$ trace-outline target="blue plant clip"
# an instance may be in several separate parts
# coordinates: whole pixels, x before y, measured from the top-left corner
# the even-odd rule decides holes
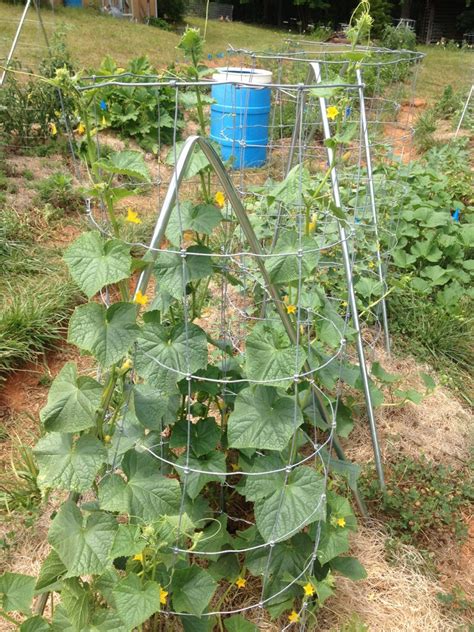
[[[209,60],[212,60],[213,56],[213,55],[209,53],[207,57],[208,57]]]
[[[453,221],[459,222],[460,220],[460,209],[458,208],[457,207],[453,213],[452,212],[452,217]]]
[[[360,224],[361,220],[359,219],[361,218],[355,217],[355,222],[356,224]]]
[[[224,57],[224,53],[217,53],[216,57],[220,59],[222,59]]]
[[[351,106],[347,106],[345,110],[345,117],[348,118],[350,116],[351,112]]]
[[[100,102],[100,109],[103,111],[107,110],[107,106],[108,107],[106,102],[103,98]]]

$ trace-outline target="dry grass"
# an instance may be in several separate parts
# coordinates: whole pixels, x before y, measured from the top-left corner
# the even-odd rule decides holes
[[[368,574],[368,578],[357,583],[342,577],[337,578],[336,596],[329,601],[324,609],[324,624],[318,629],[322,632],[332,631],[347,622],[356,614],[367,626],[370,632],[448,632],[460,629],[464,622],[456,617],[445,615],[435,595],[442,590],[441,585],[433,578],[426,574],[424,558],[414,547],[399,545],[390,564],[387,560],[385,547],[386,535],[377,525],[362,526],[352,539],[352,554],[362,562]]]

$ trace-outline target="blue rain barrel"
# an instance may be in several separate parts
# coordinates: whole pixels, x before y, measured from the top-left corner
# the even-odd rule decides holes
[[[220,145],[222,158],[226,161],[232,158],[232,167],[236,169],[261,167],[266,161],[269,129],[269,119],[271,99],[271,89],[264,86],[272,81],[272,73],[266,70],[247,68],[220,68],[212,77],[216,84],[212,86],[212,97],[214,102],[211,106],[211,139]]]
[[[64,0],[64,6],[67,7],[78,8],[82,7],[82,0]]]

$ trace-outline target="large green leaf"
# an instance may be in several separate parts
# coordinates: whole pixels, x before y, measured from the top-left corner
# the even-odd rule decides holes
[[[306,359],[305,350],[300,346],[293,345],[282,325],[264,322],[256,324],[246,341],[246,374],[249,379],[262,381],[282,379],[274,385],[288,385],[288,379],[299,372]]]
[[[61,604],[64,608],[67,614],[69,620],[77,631],[89,629],[94,609],[94,602],[92,593],[88,585],[81,582],[79,578],[75,577],[64,580],[61,591]]]
[[[325,482],[323,477],[318,474],[310,467],[303,466],[292,471],[288,477],[288,481],[283,489],[277,489],[268,497],[255,503],[255,516],[257,528],[266,542],[287,539],[307,525],[317,520],[325,519],[326,506],[323,497],[325,490]]]
[[[170,448],[185,447],[189,441],[193,452],[198,458],[212,451],[216,448],[221,436],[221,431],[214,418],[201,419],[196,423],[191,423],[189,429],[189,440],[188,437],[188,422],[185,420],[180,420],[173,426],[172,433],[169,444]]]
[[[58,554],[61,560],[67,569],[69,577],[98,574],[104,573],[111,565],[110,554],[118,524],[113,516],[100,512],[95,512],[87,517],[83,515],[80,509],[70,500],[63,504],[51,525],[48,536],[48,540]]]
[[[204,154],[201,149],[197,147],[193,152],[192,156],[188,164],[185,174],[185,178],[189,179],[198,174],[201,170],[209,165],[209,161]],[[180,154],[185,141],[178,141],[175,145],[169,152],[166,158],[166,164],[171,165],[175,165],[175,160]]]
[[[356,558],[350,557],[336,557],[330,561],[330,565],[331,569],[336,571],[349,578],[354,581],[365,579],[367,577],[367,573],[361,563]]]
[[[50,625],[41,615],[36,615],[22,622],[19,628],[20,632],[48,632],[52,629]]]
[[[180,299],[185,296],[186,286],[189,282],[210,276],[213,270],[210,250],[202,246],[191,246],[186,251],[185,258],[178,254],[160,251],[154,265],[154,271],[157,281],[157,292],[165,291],[175,298]]]
[[[108,367],[117,362],[124,356],[138,335],[139,329],[136,323],[137,306],[130,303],[115,303],[109,308],[97,303],[90,303],[77,307],[71,318],[69,325],[68,341],[83,350],[90,352],[104,367]]]
[[[267,194],[270,200],[277,200],[289,205],[303,205],[304,203],[302,192],[310,188],[312,182],[311,175],[307,168],[300,163],[293,167],[284,180],[275,185]]]
[[[174,395],[170,396],[162,393],[157,389],[147,384],[138,384],[133,386],[133,406],[135,414],[139,422],[146,428],[154,430],[162,431],[162,424],[171,423],[176,419],[176,415],[179,404],[179,395]]]
[[[35,584],[35,578],[27,575],[17,573],[7,572],[0,576],[0,598],[1,610],[8,612],[19,612],[23,614],[29,614],[31,609],[31,604],[33,599]]]
[[[108,173],[128,176],[146,182],[151,182],[150,174],[141,152],[137,151],[125,150],[127,151],[112,152],[107,157],[97,161],[94,166],[99,168]]]
[[[189,201],[185,201],[179,204],[179,214],[176,205],[172,210],[166,231],[166,235],[172,244],[179,246],[182,240],[182,233],[186,231],[194,231],[197,233],[210,235],[214,229],[223,219],[221,212],[213,205],[209,204],[203,204],[195,205]]]
[[[173,606],[176,611],[194,614],[199,616],[205,611],[215,591],[217,584],[209,573],[205,570],[197,566],[191,566],[191,567],[175,570],[172,582],[172,594]]]
[[[243,389],[236,398],[234,411],[230,415],[228,425],[228,435],[229,447],[236,448],[250,448],[276,450],[281,451],[286,447],[292,435],[303,422],[303,417],[300,409],[295,404],[294,399],[288,396],[281,396],[275,387],[257,386]]]
[[[285,471],[284,469],[286,464],[283,460],[281,455],[277,453],[271,453],[264,456],[259,456],[255,461],[249,471],[253,473],[260,473],[262,474],[246,476],[244,485],[239,491],[244,495],[247,501],[255,502],[255,501],[266,497],[270,495],[277,489],[282,489],[285,482]],[[276,472],[274,470],[282,470]]]
[[[319,253],[316,242],[312,238],[304,236],[300,240],[297,232],[288,232],[281,236],[274,251],[275,256],[270,257],[266,260],[266,267],[269,273],[272,282],[278,284],[287,284],[310,275],[317,265],[319,257]],[[297,255],[300,251],[302,256]]]
[[[111,551],[111,557],[114,559],[118,557],[136,555],[144,549],[146,545],[146,540],[141,535],[141,531],[139,525],[131,524],[119,524]]]
[[[170,369],[183,373],[193,373],[206,367],[208,359],[207,340],[205,332],[196,325],[191,323],[177,325],[173,327],[165,327],[155,322],[146,322],[137,340],[138,346],[136,354],[136,368],[139,374],[144,377],[150,377],[158,369]],[[173,373],[175,380],[182,379],[182,375],[178,373]]]
[[[50,592],[59,588],[61,579],[68,572],[55,550],[51,549],[47,557],[43,562],[36,582],[35,591],[38,592]]]
[[[105,240],[98,231],[90,231],[82,234],[64,253],[64,257],[72,277],[86,295],[90,298],[105,286],[116,283],[130,276],[132,260],[129,251],[130,247],[117,239]]]
[[[42,489],[49,488],[55,488],[78,492],[84,492],[90,488],[99,469],[107,457],[107,453],[102,443],[92,435],[84,435],[75,440],[71,434],[52,432],[43,437],[34,448],[34,453],[39,465],[38,484]]]
[[[135,574],[131,573],[118,582],[112,591],[113,599],[117,612],[129,630],[133,629],[140,625],[148,619],[156,612],[160,611],[160,587],[158,583],[153,581],[144,581]]]
[[[349,530],[345,528],[335,527],[329,524],[322,523],[321,526],[320,539],[317,554],[319,562],[323,565],[331,560],[348,551],[350,546],[349,541]]]
[[[301,569],[305,567],[314,549],[314,543],[311,537],[305,533],[299,533],[290,539],[275,545],[272,550],[272,554],[269,561],[268,547],[262,547],[246,553],[245,559],[246,565],[251,573],[255,576],[257,576],[267,573],[274,576],[280,577],[287,576],[296,577],[301,573]],[[256,543],[260,544],[264,542],[259,539]]]
[[[253,623],[248,621],[241,615],[234,615],[224,620],[224,624],[226,632],[258,632],[259,628]]]
[[[156,520],[164,515],[174,515],[179,513],[181,494],[179,483],[176,479],[167,478],[160,473],[158,461],[149,455],[137,453],[135,450],[131,450],[123,457],[122,468],[127,478],[126,482],[121,476],[115,474],[105,477],[101,482],[99,489],[100,507],[106,510],[126,513],[135,518],[140,518],[146,521]]]
[[[96,414],[99,407],[102,391],[101,385],[93,379],[86,376],[78,377],[76,365],[72,363],[67,363],[54,380],[49,392],[46,406],[41,410],[40,417],[46,431],[77,432],[94,426],[96,422]]]
[[[182,481],[186,480],[186,485],[185,490],[191,499],[195,499],[206,484],[212,481],[222,481],[223,477],[218,475],[218,473],[224,473],[226,469],[225,455],[221,452],[215,451],[201,458],[190,456],[187,460],[185,453],[178,459],[177,463],[183,467],[187,467],[209,473],[200,473],[191,471],[186,475],[182,468],[176,468],[179,475]]]

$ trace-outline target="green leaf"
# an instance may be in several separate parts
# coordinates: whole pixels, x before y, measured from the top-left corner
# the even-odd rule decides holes
[[[222,481],[223,477],[217,474],[226,472],[226,468],[225,455],[221,452],[217,451],[198,459],[190,455],[187,460],[186,454],[181,455],[177,462],[181,466],[187,466],[191,469],[201,470],[204,472],[209,472],[209,474],[194,472],[190,471],[186,476],[181,468],[176,468],[184,487],[185,480],[186,482],[185,490],[191,499],[195,499],[206,484],[212,481]]]
[[[39,615],[36,615],[26,620],[21,624],[19,628],[20,632],[50,632],[51,628],[48,622],[44,618]]]
[[[129,630],[133,629],[140,625],[148,619],[156,612],[160,611],[160,587],[158,583],[154,581],[144,581],[135,574],[131,573],[117,583],[113,590],[113,599],[118,614]]]
[[[179,513],[181,494],[179,483],[176,479],[167,478],[160,473],[158,461],[149,455],[137,453],[134,449],[126,453],[122,462],[122,468],[127,478],[127,482],[115,473],[104,478],[99,487],[99,493],[100,507],[106,510],[122,512],[147,521],[157,520],[161,515],[174,515]]]
[[[82,234],[64,253],[64,258],[68,266],[71,276],[89,299],[105,286],[118,282],[129,277],[131,271],[132,259],[129,252],[130,247],[118,240],[114,239],[105,241],[98,231],[90,231]]]
[[[412,266],[416,260],[416,256],[412,255],[401,249],[395,249],[392,255],[393,262],[395,266],[403,268],[407,268]]]
[[[183,616],[180,617],[184,632],[214,632],[216,624],[216,616],[207,616],[199,618],[194,616]]]
[[[147,384],[137,384],[133,386],[133,407],[138,420],[145,428],[162,431],[162,424],[171,423],[176,419],[176,415],[179,404],[178,396],[170,396],[166,394],[162,394],[158,389],[152,387]]]
[[[388,384],[394,383],[400,380],[400,376],[386,372],[380,364],[379,362],[373,362],[371,369],[371,375],[375,377],[383,383]]]
[[[278,577],[289,577],[296,578],[301,573],[301,569],[305,567],[314,549],[314,543],[307,533],[297,533],[295,536],[288,540],[276,544],[273,548],[270,560],[267,547],[262,547],[246,553],[245,562],[251,573],[255,576],[261,575],[266,573]],[[259,544],[264,543],[259,538],[254,544]]]
[[[321,524],[320,540],[317,555],[320,564],[323,565],[333,559],[349,550],[349,530],[345,528],[334,527],[329,524]]]
[[[35,578],[27,575],[17,573],[7,572],[0,576],[0,584],[1,610],[8,612],[18,612],[26,615],[30,614],[31,606],[34,594],[35,582]]]
[[[172,598],[174,610],[193,614],[200,616],[206,609],[215,591],[217,584],[209,573],[205,570],[197,566],[194,566],[175,570],[172,581]]]
[[[201,246],[191,246],[186,251],[186,256],[182,257],[181,255],[172,253],[159,251],[157,259],[154,264],[154,271],[157,281],[157,291],[160,292],[164,290],[176,299],[181,299],[185,294],[187,284],[192,281],[204,278],[211,275],[213,271],[211,256],[211,252],[208,248]]]
[[[261,386],[256,387],[243,389],[236,398],[234,411],[230,415],[228,425],[228,435],[229,447],[236,448],[250,448],[276,450],[283,450],[294,433],[303,422],[303,417],[300,409],[295,404],[294,399],[288,396],[280,396],[275,387]]]
[[[344,88],[340,84],[345,85],[346,81],[338,75],[333,80],[329,81],[325,81],[319,86],[315,86],[309,91],[310,95],[316,98],[330,98],[341,92]]]
[[[436,266],[427,266],[422,270],[421,275],[429,279],[432,285],[443,285],[449,281],[449,276],[446,270],[437,264]]]
[[[143,152],[127,150],[126,151],[112,152],[107,157],[97,161],[93,166],[103,170],[111,174],[123,175],[131,177],[141,181],[151,182],[150,174],[143,157]]]
[[[258,632],[259,628],[254,624],[248,621],[241,615],[234,615],[224,620],[224,626],[227,632]]]
[[[290,340],[282,325],[262,322],[255,326],[246,340],[246,376],[251,380],[261,381],[282,379],[276,385],[282,386],[287,385],[292,376],[300,371],[306,359],[306,351],[300,346],[295,346]]]
[[[40,418],[47,431],[77,432],[96,426],[96,414],[100,403],[102,392],[102,386],[92,378],[86,376],[78,377],[76,364],[67,362],[53,382],[49,392],[46,406],[41,410]]]
[[[198,457],[200,457],[212,451],[216,448],[221,436],[221,431],[215,420],[212,418],[201,419],[196,423],[190,423],[189,428],[189,438],[191,447],[194,454]],[[185,447],[188,442],[188,422],[185,420],[179,420],[173,427],[169,445],[170,448]]]
[[[414,389],[400,390],[398,389],[394,391],[395,395],[403,400],[408,400],[417,405],[421,403],[423,399],[423,394]]]
[[[130,303],[115,303],[107,309],[104,305],[96,303],[89,303],[76,308],[70,320],[68,336],[68,342],[74,344],[82,350],[91,353],[104,367],[108,367],[117,362],[124,356],[137,337],[140,329],[136,324],[137,306]]]
[[[434,379],[428,374],[424,372],[420,372],[419,374],[428,392],[430,392],[434,391],[436,387],[436,383]]]
[[[303,466],[292,471],[288,477],[288,481],[282,490],[277,488],[270,496],[263,500],[255,502],[255,517],[257,527],[265,542],[277,541],[289,538],[305,526],[317,520],[324,520],[326,511],[326,505],[323,497],[325,490],[325,482],[323,477],[318,474],[310,467]]]
[[[52,432],[43,437],[34,448],[34,453],[39,465],[38,484],[41,489],[54,488],[78,492],[85,492],[90,488],[99,469],[106,459],[107,452],[102,443],[96,438],[90,435],[84,435],[75,440],[71,434]]]
[[[309,276],[316,266],[319,258],[319,253],[316,242],[312,238],[304,236],[300,239],[297,233],[292,231],[282,235],[278,241],[273,254],[278,256],[273,256],[266,259],[266,267],[269,273],[271,281],[276,284],[285,284],[297,281],[300,277],[304,278]],[[301,258],[297,254],[300,249],[303,254]]]
[[[280,454],[274,453],[259,457],[252,466],[249,471],[253,473],[261,472],[260,476],[246,476],[244,485],[239,491],[244,495],[247,501],[253,502],[271,495],[277,489],[283,489],[286,475],[284,469],[286,464],[283,460]],[[281,469],[282,471],[268,474],[265,472],[273,472]]]
[[[68,577],[99,574],[103,573],[111,566],[110,553],[117,529],[117,523],[113,516],[100,512],[95,512],[86,518],[71,500],[63,504],[51,525],[48,536],[49,541],[68,570]]]
[[[139,525],[123,524],[119,524],[115,537],[111,551],[111,558],[114,559],[118,557],[126,556],[127,557],[139,554],[146,547],[146,541],[141,536],[141,531]]]
[[[185,231],[193,231],[200,234],[210,235],[213,231],[223,219],[221,212],[214,205],[206,204],[194,205],[192,202],[186,201],[179,204],[179,215],[176,205],[172,210],[166,231],[166,235],[172,244],[179,246],[182,240],[182,233]]]
[[[361,563],[356,558],[350,557],[336,557],[330,561],[330,565],[331,569],[336,571],[354,581],[365,579],[367,577],[367,573]]]
[[[175,373],[175,380],[182,380],[182,373],[194,373],[206,367],[208,359],[207,340],[205,332],[195,324],[190,323],[186,324],[182,323],[172,327],[164,327],[155,322],[146,322],[137,340],[138,345],[135,362],[137,372],[143,377],[150,377],[158,369],[170,369],[181,373]]]
[[[83,584],[79,578],[72,578],[64,580],[61,592],[61,604],[65,609],[68,619],[73,625],[75,630],[82,630],[89,629],[94,607],[93,597],[87,584]]]
[[[52,548],[42,564],[36,583],[35,590],[37,593],[50,592],[59,588],[61,584],[60,580],[67,572],[67,570],[56,551]]]

